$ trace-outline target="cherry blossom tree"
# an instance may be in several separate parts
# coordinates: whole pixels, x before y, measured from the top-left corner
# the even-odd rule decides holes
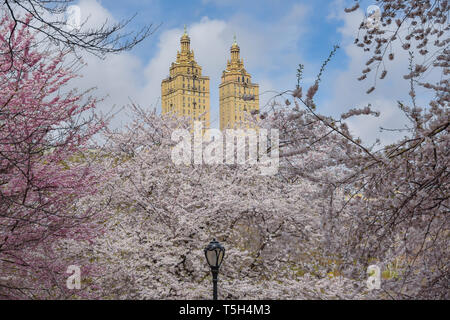
[[[320,70],[315,83],[304,92],[301,79],[304,66],[300,64],[296,88],[279,95],[291,94],[282,105],[275,102],[268,114],[262,114],[259,126],[280,129],[280,174],[270,177],[261,176],[251,165],[175,165],[171,159],[171,151],[175,144],[170,138],[173,130],[185,124],[178,119],[161,118],[154,113],[135,107],[136,121],[119,132],[107,132],[108,143],[101,161],[104,169],[113,167],[115,171],[100,193],[88,198],[90,204],[106,204],[110,214],[105,222],[106,234],[94,245],[79,249],[80,256],[88,253],[105,271],[97,280],[105,298],[206,298],[210,289],[209,271],[202,253],[203,248],[214,236],[227,246],[227,255],[221,271],[221,295],[225,298],[315,298],[448,299],[449,265],[448,238],[449,178],[448,39],[441,39],[447,29],[448,1],[378,1],[382,8],[380,29],[363,29],[354,44],[374,54],[364,67],[362,81],[372,72],[383,80],[388,73],[382,59],[394,59],[393,42],[402,41],[402,49],[411,51],[409,68],[404,79],[410,83],[410,103],[399,101],[398,106],[410,120],[405,137],[390,145],[368,145],[350,133],[346,120],[361,115],[380,115],[372,106],[352,109],[335,118],[318,113],[315,100],[325,68],[338,48],[334,48]],[[382,288],[369,291],[365,284],[368,267],[375,264],[382,269]],[[430,90],[430,102],[420,107],[415,90],[417,86]],[[437,82],[426,81],[426,76],[431,69],[439,75]],[[406,31],[387,30],[394,20],[397,27],[404,27]],[[426,56],[425,63],[416,63],[417,56]],[[375,84],[371,84],[368,94],[375,90]]]
[[[348,298],[354,295],[354,287],[361,284],[334,274],[327,257],[320,255],[320,241],[322,233],[318,203],[309,200],[316,189],[311,183],[287,183],[282,177],[261,175],[258,168],[248,164],[237,165],[175,164],[170,154],[177,142],[171,140],[171,133],[177,128],[189,126],[189,121],[158,116],[155,112],[132,106],[136,118],[130,125],[117,132],[106,132],[108,143],[103,149],[103,167],[115,169],[100,192],[87,198],[91,206],[106,204],[108,212],[105,227],[106,232],[92,245],[87,245],[77,253],[92,258],[102,270],[101,275],[94,280],[102,290],[102,298],[153,299],[209,299],[211,295],[210,271],[202,250],[214,237],[226,246],[226,256],[220,272],[220,297],[229,299],[246,298],[251,299],[266,298],[279,299],[308,298]]]
[[[96,100],[83,93],[66,89],[67,83],[76,76],[64,62],[65,52],[43,51],[36,44],[34,35],[26,25],[17,28],[11,38],[7,37],[15,26],[15,22],[3,14],[0,18],[0,61],[0,102],[0,297],[9,299],[18,298],[46,298],[67,297],[71,295],[64,284],[69,274],[65,273],[68,265],[79,265],[84,267],[83,272],[89,272],[89,265],[75,260],[67,260],[67,256],[58,251],[58,243],[63,240],[88,240],[93,238],[98,231],[98,226],[88,222],[97,212],[94,208],[84,210],[81,197],[96,192],[97,184],[101,181],[87,148],[89,139],[104,126],[103,122],[87,114],[95,108]],[[12,55],[6,53],[9,46],[18,54]],[[30,22],[33,17],[27,16],[24,20]]]
[[[284,173],[288,179],[306,178],[322,188],[315,198],[321,200],[322,225],[325,231],[323,250],[336,255],[339,273],[352,279],[365,279],[367,267],[372,264],[377,264],[384,270],[382,288],[371,293],[380,298],[407,298],[448,299],[449,265],[448,239],[449,227],[448,213],[449,205],[449,89],[448,85],[449,61],[448,37],[442,37],[448,29],[448,1],[377,1],[382,8],[380,28],[366,28],[362,21],[361,34],[354,44],[374,54],[369,60],[359,80],[364,81],[371,72],[377,73],[380,69],[380,78],[384,79],[388,70],[384,69],[383,59],[394,59],[393,45],[394,41],[402,41],[402,49],[410,51],[409,69],[405,71],[404,79],[409,82],[411,102],[398,101],[398,106],[411,122],[407,128],[389,129],[406,132],[405,137],[390,145],[382,146],[369,146],[351,134],[345,121],[349,118],[360,115],[379,115],[371,106],[349,110],[336,119],[318,113],[314,98],[319,89],[320,77],[335,50],[325,62],[315,82],[307,91],[305,97],[299,81],[295,90],[290,91],[294,104],[288,99],[285,103],[289,108],[277,106],[271,114],[272,123],[281,130],[282,149]],[[429,91],[430,102],[421,106],[416,93],[417,85]],[[438,75],[436,83],[426,77],[431,74]],[[424,56],[425,63],[415,63],[418,56]],[[393,31],[388,28],[394,20],[396,25]],[[358,9],[358,4],[346,11],[350,12]],[[375,84],[366,93],[374,92]]]

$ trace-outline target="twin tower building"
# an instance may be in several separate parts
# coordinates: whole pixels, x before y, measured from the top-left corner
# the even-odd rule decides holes
[[[185,29],[184,33],[181,39],[181,51],[178,51],[176,61],[171,64],[169,76],[161,82],[161,95],[162,113],[191,118],[193,120],[202,121],[204,128],[210,128],[210,80],[208,76],[202,75],[202,69],[194,59],[194,52],[190,48],[190,39]],[[231,60],[227,60],[227,65],[222,75],[219,87],[220,106],[220,130],[231,128],[254,128],[252,120],[259,112],[259,85],[252,82],[250,74],[245,70],[243,61],[240,57],[240,49],[235,40],[231,47]]]

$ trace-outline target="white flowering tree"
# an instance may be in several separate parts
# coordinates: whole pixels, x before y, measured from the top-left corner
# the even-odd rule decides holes
[[[316,189],[311,183],[287,182],[280,176],[263,176],[256,167],[241,165],[175,165],[171,158],[172,147],[177,143],[171,140],[172,130],[179,128],[182,122],[159,118],[155,113],[132,106],[137,119],[120,133],[107,132],[108,143],[104,150],[104,169],[113,168],[113,175],[100,194],[87,199],[90,206],[103,206],[108,212],[104,236],[94,244],[78,250],[77,254],[86,256],[103,270],[94,281],[100,289],[102,298],[162,299],[167,298],[209,298],[211,294],[211,280],[203,249],[214,237],[226,246],[226,256],[220,272],[220,295],[224,298],[344,298],[352,295],[356,284],[350,280],[332,276],[332,263],[323,256],[319,247],[322,232],[318,205],[311,196]]]
[[[405,70],[404,79],[409,82],[411,102],[398,101],[398,106],[410,121],[408,127],[392,129],[405,133],[405,137],[390,145],[382,146],[368,146],[350,133],[345,121],[350,117],[361,115],[379,115],[369,107],[350,110],[337,119],[321,115],[317,112],[314,97],[319,88],[321,74],[337,47],[322,67],[316,81],[303,97],[300,83],[302,70],[300,66],[297,89],[290,91],[294,99],[285,101],[288,108],[279,108],[270,114],[274,126],[280,128],[284,173],[291,180],[302,178],[312,182],[321,189],[314,199],[321,204],[322,225],[324,230],[323,254],[332,253],[336,256],[338,273],[353,279],[365,280],[367,267],[376,263],[382,270],[382,287],[372,293],[381,298],[409,299],[413,298],[449,299],[449,264],[448,237],[450,228],[448,216],[449,204],[449,108],[450,92],[448,84],[449,67],[448,2],[380,0],[376,2],[382,7],[379,28],[365,28],[362,22],[359,38],[355,39],[355,45],[372,54],[358,80],[363,81],[371,71],[382,80],[386,77],[385,59],[393,60],[392,44],[402,42],[402,49],[410,52],[409,70]],[[429,102],[421,104],[417,96],[418,87],[430,98]],[[350,12],[360,7],[357,0],[355,6],[345,11]],[[376,90],[375,85],[370,86],[367,95]],[[433,81],[429,74],[438,75]]]

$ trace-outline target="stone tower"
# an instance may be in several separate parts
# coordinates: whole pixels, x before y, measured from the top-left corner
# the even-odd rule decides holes
[[[202,75],[202,69],[197,63],[194,58],[194,52],[190,48],[190,39],[185,28],[184,33],[180,40],[181,46],[181,51],[178,51],[176,61],[171,64],[169,76],[161,82],[161,96],[162,114],[171,114],[179,116],[188,117],[193,121],[202,121],[204,129],[210,127],[210,89],[209,77]]]
[[[240,57],[240,49],[236,41],[236,37],[234,37],[234,42],[231,47],[231,60],[228,60],[226,68],[223,72],[219,88],[220,104],[220,129],[223,130],[227,128],[255,128],[249,119],[253,115],[259,114],[259,84],[252,83],[250,74],[245,70],[243,61]]]

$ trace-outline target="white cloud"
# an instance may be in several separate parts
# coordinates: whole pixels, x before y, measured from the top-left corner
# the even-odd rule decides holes
[[[97,110],[105,114],[116,112],[122,107],[130,102],[129,98],[138,96],[141,87],[139,75],[143,68],[142,63],[139,58],[129,52],[124,52],[115,55],[113,54],[109,55],[103,60],[93,55],[83,52],[82,57],[87,66],[80,70],[81,78],[74,79],[71,85],[80,88],[80,90],[85,90],[89,88],[96,88],[95,95],[105,100],[98,104]],[[90,28],[95,29],[103,25],[107,21],[109,25],[117,21],[97,0],[82,0],[77,4],[81,10],[82,21],[87,23],[82,27],[86,29]],[[113,127],[117,127],[124,124],[127,120],[126,114],[120,113],[112,123]]]
[[[98,1],[94,0],[80,0],[78,4],[76,4],[80,7],[81,17],[81,23],[86,22],[83,26],[85,30],[92,28],[97,28],[102,26],[106,22],[110,23],[109,24],[117,22],[117,21],[106,8],[103,7]]]

